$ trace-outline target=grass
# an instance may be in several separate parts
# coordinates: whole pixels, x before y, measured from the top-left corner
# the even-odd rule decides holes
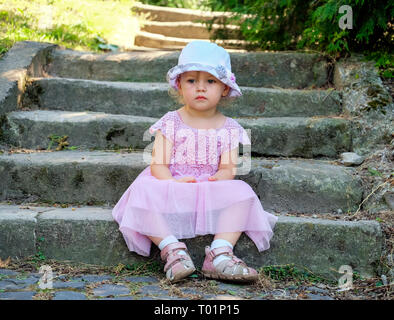
[[[15,42],[27,40],[54,43],[75,50],[99,52],[104,51],[115,51],[129,48],[133,45],[135,33],[138,29],[138,21],[131,11],[133,0],[115,0],[111,1],[97,0],[0,0],[0,56],[4,54]]]
[[[290,265],[270,266],[262,267],[260,270],[261,273],[270,279],[280,282],[287,281],[293,281],[298,284],[307,282],[312,283],[325,283],[334,284],[334,280],[330,279],[316,275],[314,273],[299,269],[294,264],[288,264]]]

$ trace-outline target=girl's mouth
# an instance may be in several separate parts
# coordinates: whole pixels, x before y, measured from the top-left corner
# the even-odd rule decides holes
[[[207,98],[203,96],[199,96],[195,99],[200,100],[206,100]]]

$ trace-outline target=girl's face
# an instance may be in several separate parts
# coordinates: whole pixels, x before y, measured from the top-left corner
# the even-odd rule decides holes
[[[230,89],[230,88],[208,72],[200,71],[190,71],[182,73],[178,81],[178,85],[179,91],[184,100],[184,103],[191,108],[202,111],[208,110],[216,107],[222,97],[227,95]]]

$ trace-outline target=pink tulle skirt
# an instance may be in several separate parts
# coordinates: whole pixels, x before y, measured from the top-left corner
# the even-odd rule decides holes
[[[113,218],[119,225],[119,229],[123,235],[129,250],[144,256],[150,256],[151,240],[146,236],[151,236],[164,238],[169,235],[173,235],[179,239],[192,238],[199,235],[214,234],[226,232],[245,232],[254,243],[259,251],[267,250],[270,246],[270,240],[273,235],[273,229],[278,218],[274,215],[265,211],[253,189],[245,182],[241,180],[228,180],[208,181],[208,175],[196,176],[197,183],[181,183],[171,180],[159,180],[151,174],[150,166],[147,166],[137,177],[124,193],[112,211]],[[173,175],[176,179],[182,177]]]

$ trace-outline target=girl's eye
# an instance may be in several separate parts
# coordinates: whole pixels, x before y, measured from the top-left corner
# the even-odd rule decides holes
[[[210,79],[209,78],[208,83],[212,83],[210,84],[215,83],[215,80],[211,79]]]
[[[188,79],[187,82],[192,83],[194,83],[194,79]]]

